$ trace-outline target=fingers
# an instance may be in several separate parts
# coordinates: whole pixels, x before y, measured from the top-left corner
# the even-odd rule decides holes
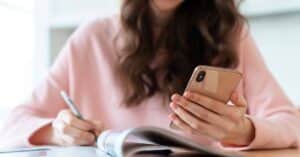
[[[187,99],[198,104],[211,111],[217,113],[221,115],[230,115],[232,111],[231,110],[229,106],[221,102],[208,97],[204,96],[203,95],[191,92],[185,92],[184,95]]]
[[[60,138],[60,141],[64,141],[64,144],[69,145],[90,145],[94,143],[95,139],[94,135],[92,133],[85,131],[83,131],[79,129],[67,124],[63,121],[59,120],[57,120],[53,122],[53,127],[54,127],[58,137],[59,140]]]
[[[52,124],[52,126],[54,129],[55,134],[55,138],[57,142],[58,145],[68,146],[83,145],[93,145],[98,135],[99,135],[103,128],[101,123],[94,121],[88,121],[79,119],[75,116],[69,111],[68,110],[64,110],[59,113],[57,118],[56,118]]]
[[[235,105],[241,107],[247,107],[247,103],[244,97],[239,94],[236,92],[234,92],[231,97],[231,102]]]
[[[89,123],[86,121],[84,121],[79,119],[70,112],[72,111],[67,110],[63,110],[63,111],[59,113],[58,118],[63,120],[66,124],[70,125],[81,130],[87,131],[95,129],[94,128],[94,126],[90,123]]]
[[[191,127],[191,128],[200,131],[198,130],[203,130],[208,131],[212,130],[210,125],[207,123],[198,119],[179,106],[173,103],[171,103],[171,107],[176,114],[180,119]]]
[[[232,144],[243,145],[249,143],[252,138],[253,127],[249,122],[245,116],[247,105],[246,100],[241,96],[235,93],[231,96],[231,100],[234,105],[228,105],[200,94],[187,92],[182,96],[176,94],[172,96],[170,106],[174,112],[173,118],[172,119],[175,125],[184,131],[190,132],[194,134],[199,133],[213,138],[219,141],[223,141],[228,142]]]
[[[217,129],[213,129],[213,127],[211,126],[207,126],[207,127],[202,129],[198,129],[198,130],[193,128],[183,120],[177,115],[175,114],[171,114],[169,117],[172,121],[178,128],[184,132],[195,135],[200,134],[204,135],[209,136],[216,140],[220,140],[224,138],[225,134],[224,136],[223,132]]]
[[[176,126],[181,130],[188,133],[193,134],[195,133],[194,129],[193,129],[187,124],[183,121],[175,114],[171,114],[169,117]]]
[[[184,108],[184,109],[188,111],[198,118],[211,124],[215,124],[221,126],[219,125],[223,125],[225,120],[219,115],[206,109],[201,106],[190,101],[183,97],[176,94],[172,98],[173,103],[177,104]]]
[[[94,132],[96,136],[99,136],[102,131],[104,130],[104,126],[103,123],[102,123],[98,121],[87,121],[94,126],[94,128],[93,132]]]

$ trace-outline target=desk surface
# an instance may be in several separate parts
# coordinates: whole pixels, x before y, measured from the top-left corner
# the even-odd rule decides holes
[[[0,152],[0,157],[109,157],[109,156],[96,149],[90,147],[82,148],[75,147],[73,148],[67,148],[59,149],[52,151],[41,151],[12,153],[2,154]],[[233,153],[239,155],[237,156],[246,157],[299,157],[300,155],[300,150],[287,149],[285,150],[279,150],[259,151],[239,152],[235,152]],[[177,154],[172,154],[168,156],[164,155],[138,155],[134,157],[197,157],[201,156],[201,155],[193,153],[179,153]],[[214,156],[209,156],[212,157]]]
[[[244,152],[239,153],[244,157],[299,157],[300,155],[300,150],[292,149],[288,149],[290,150],[277,150],[261,151]]]
[[[286,149],[284,150],[276,150],[258,151],[252,151],[238,152],[233,153],[239,155],[237,156],[246,157],[300,157],[300,150],[292,149]],[[173,157],[195,157],[200,155],[192,154],[177,154],[175,155],[170,156]]]

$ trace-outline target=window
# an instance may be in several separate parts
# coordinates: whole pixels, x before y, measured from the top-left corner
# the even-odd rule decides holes
[[[0,0],[0,22],[1,20],[0,29],[0,97],[0,127],[3,120],[7,115],[9,110],[23,102],[28,95],[32,89],[33,85],[34,59],[34,40],[35,36],[34,29],[34,16],[33,14],[34,0]]]

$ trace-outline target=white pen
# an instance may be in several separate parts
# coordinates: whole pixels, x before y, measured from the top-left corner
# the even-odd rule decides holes
[[[77,108],[75,104],[72,100],[67,94],[65,91],[61,91],[60,94],[63,99],[73,114],[78,118],[82,120],[84,120],[83,116],[81,114]],[[97,140],[97,136],[94,131],[90,130],[89,132],[93,134],[95,137],[95,141]]]
[[[67,94],[65,91],[61,91],[60,94],[63,99],[73,114],[78,118],[82,120],[83,120],[83,118],[81,114],[74,103],[71,99]]]

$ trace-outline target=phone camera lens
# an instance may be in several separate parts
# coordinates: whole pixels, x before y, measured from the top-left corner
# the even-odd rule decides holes
[[[196,79],[197,82],[201,82],[205,79],[206,73],[205,71],[200,71]]]

